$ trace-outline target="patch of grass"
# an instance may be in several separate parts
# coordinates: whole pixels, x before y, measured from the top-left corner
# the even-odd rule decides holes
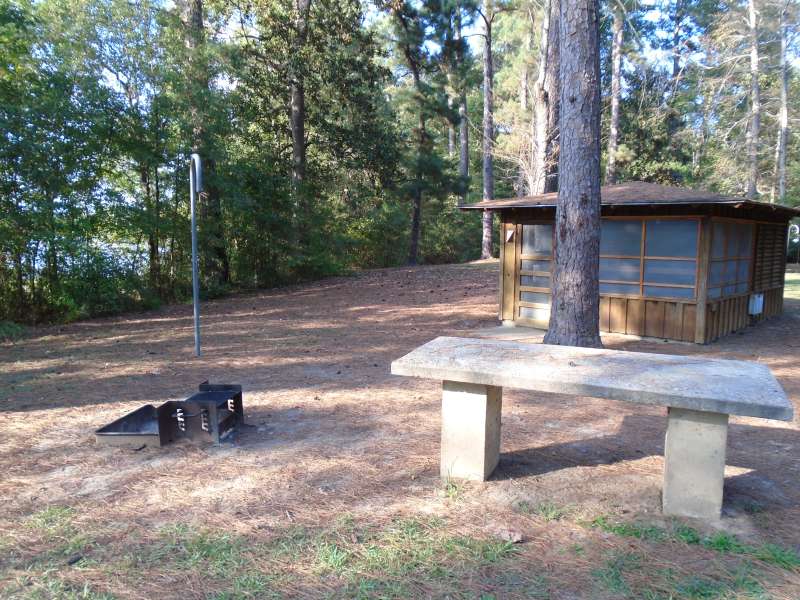
[[[63,506],[50,506],[34,514],[29,517],[28,522],[29,527],[39,530],[48,534],[52,534],[59,533],[66,529],[71,527],[75,512],[74,508]]]
[[[591,527],[600,529],[606,532],[625,537],[632,537],[645,540],[658,542],[666,540],[668,536],[666,530],[660,527],[654,525],[634,522],[635,523],[613,523],[605,516],[599,516],[590,523]]]
[[[590,522],[590,526],[606,532],[625,537],[631,537],[654,542],[659,542],[671,540],[679,541],[689,545],[698,545],[722,554],[728,554],[749,556],[758,560],[790,570],[795,569],[800,569],[800,555],[795,550],[770,543],[754,546],[743,543],[735,535],[725,532],[719,532],[713,535],[704,537],[695,529],[689,526],[676,523],[671,532],[658,526],[639,523],[619,523],[611,522],[606,516],[600,516]]]
[[[78,553],[92,545],[92,538],[85,532],[80,531],[73,523],[76,511],[70,507],[54,505],[46,508],[30,516],[26,523],[27,527],[41,534],[45,541],[52,545],[49,556],[66,556]]]
[[[316,541],[315,568],[350,580],[350,591],[380,589],[391,597],[392,590],[404,589],[404,585],[394,585],[409,578],[431,581],[456,581],[458,574],[494,565],[513,555],[517,551],[513,543],[494,538],[484,539],[448,534],[442,520],[437,518],[417,519],[407,518],[397,520],[382,530],[362,530],[358,536],[351,532],[350,537],[341,537],[336,530],[321,534]]]
[[[676,539],[690,545],[699,544],[702,540],[700,534],[694,528],[681,524],[677,524],[672,532]]]
[[[294,561],[298,560],[307,549],[311,542],[311,535],[305,527],[301,526],[293,526],[288,529],[280,536],[271,541],[267,546],[268,553],[276,558]]]
[[[23,337],[27,333],[27,329],[22,325],[8,321],[0,321],[0,342],[14,341]]]
[[[768,543],[754,549],[752,556],[757,559],[780,567],[788,570],[793,569],[800,569],[800,556],[795,550],[784,548],[778,545]]]
[[[538,516],[548,522],[560,520],[569,514],[569,508],[560,506],[551,502],[542,502],[536,505],[532,505],[526,501],[522,501],[516,504],[517,510],[524,514],[530,514]]]
[[[209,596],[209,600],[243,600],[253,598],[265,599],[270,598],[282,598],[282,595],[271,587],[276,578],[262,573],[253,572],[237,576],[233,581],[233,585],[231,590],[222,591]]]
[[[462,487],[457,481],[453,480],[448,477],[444,483],[442,491],[443,496],[449,499],[454,501],[458,499],[462,491]]]
[[[335,543],[323,541],[318,545],[317,552],[317,562],[323,570],[329,571],[339,575],[342,573],[350,558],[350,553]]]
[[[411,597],[411,592],[406,584],[402,582],[379,578],[365,577],[358,577],[346,587],[344,597],[359,600],[373,599],[377,598],[384,599],[401,599]]]
[[[720,532],[708,537],[704,538],[701,543],[705,547],[721,553],[744,554],[748,552],[748,547],[741,543],[736,536],[725,532]]]
[[[160,534],[166,541],[157,551],[155,556],[157,560],[168,557],[182,564],[185,568],[200,569],[212,575],[220,577],[229,577],[232,572],[241,570],[246,566],[248,553],[242,540],[226,533],[205,530],[195,531],[185,525],[176,525],[161,529]]]
[[[635,553],[627,552],[618,552],[611,555],[606,561],[603,567],[592,571],[592,576],[597,583],[610,592],[615,594],[627,596],[630,592],[630,587],[625,578],[626,571],[638,568],[641,563],[641,556]]]
[[[16,581],[14,585],[0,590],[3,596],[20,600],[114,600],[115,596],[95,591],[87,583],[82,586],[69,583],[58,577],[54,571],[50,570],[36,575],[27,575]]]

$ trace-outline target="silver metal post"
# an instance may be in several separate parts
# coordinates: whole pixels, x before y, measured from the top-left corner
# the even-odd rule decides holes
[[[197,229],[196,218],[196,200],[202,190],[202,168],[200,156],[197,154],[192,154],[190,160],[190,202],[191,224],[192,266],[193,301],[194,332],[195,346],[195,355],[200,358],[201,354],[200,327],[199,304],[199,278],[198,255]]]

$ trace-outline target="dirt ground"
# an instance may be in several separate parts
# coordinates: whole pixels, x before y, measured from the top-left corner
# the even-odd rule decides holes
[[[463,597],[468,598],[800,598],[800,429],[797,424],[733,417],[729,433],[723,521],[714,527],[659,516],[665,410],[595,399],[504,391],[501,466],[487,483],[441,482],[438,475],[440,386],[437,382],[390,376],[389,362],[438,335],[461,335],[496,325],[497,261],[460,265],[386,269],[203,304],[203,358],[193,358],[191,307],[183,304],[148,313],[40,329],[20,341],[0,345],[0,597],[33,598]],[[247,426],[231,444],[215,447],[182,442],[165,448],[125,449],[96,446],[93,430],[142,404],[186,397],[205,380],[243,384]],[[800,302],[788,299],[786,314],[707,346],[610,336],[603,341],[610,348],[755,360],[769,366],[800,409]]]

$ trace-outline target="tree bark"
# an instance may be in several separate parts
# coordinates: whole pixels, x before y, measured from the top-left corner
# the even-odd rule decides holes
[[[788,78],[787,55],[788,31],[788,12],[789,0],[785,0],[780,15],[780,56],[779,60],[780,100],[778,119],[779,130],[776,146],[773,183],[770,198],[771,202],[781,202],[785,199],[786,179],[786,156],[789,132],[788,111]]]
[[[452,159],[455,155],[456,136],[454,123],[448,118],[447,124],[448,132],[448,157]],[[448,96],[448,108],[452,110],[453,106],[453,100],[452,96]]]
[[[483,200],[494,200],[494,171],[493,167],[494,133],[493,80],[492,33],[493,5],[492,0],[486,0],[483,17],[485,28],[484,36],[483,85],[484,98],[483,109]],[[482,234],[481,259],[491,258],[492,254],[493,220],[491,211],[485,210],[482,216]]]
[[[758,27],[757,20],[758,16],[756,4],[756,0],[748,0],[748,26],[750,41],[750,103],[751,107],[749,127],[747,133],[748,170],[747,191],[747,198],[752,199],[758,198],[758,151],[760,131],[760,115],[761,111],[759,75]]]
[[[466,87],[462,79],[465,59],[463,49],[459,42],[458,50],[458,63],[459,73],[458,77],[459,95],[459,174],[463,183],[463,191],[459,200],[460,204],[464,204],[467,198],[469,183],[469,136]],[[462,41],[462,30],[461,7],[458,3],[456,7],[455,25],[457,40]]]
[[[148,240],[148,272],[150,288],[160,297],[161,291],[160,252],[159,253],[158,215],[154,203],[149,168],[142,164],[139,169],[140,183],[144,192],[145,200],[145,211],[148,218],[147,234]]]
[[[222,218],[221,195],[215,180],[216,165],[211,146],[208,142],[208,131],[205,123],[207,98],[210,87],[210,79],[209,66],[205,56],[205,37],[203,0],[190,0],[188,18],[187,47],[191,50],[189,79],[192,91],[191,98],[190,114],[192,121],[192,152],[200,155],[202,160],[204,187],[204,193],[200,195],[198,206],[200,217],[198,228],[201,243],[200,256],[205,280],[217,285],[230,283],[229,261],[225,244]]]
[[[548,0],[543,17],[539,69],[534,91],[534,106],[532,126],[532,166],[529,187],[531,194],[539,194],[556,191],[558,187],[558,136],[560,101],[560,77],[559,73],[560,55],[559,25],[560,21],[560,7],[559,0]]]
[[[545,343],[600,348],[599,325],[599,285],[598,281],[600,228],[600,96],[598,0],[561,0],[560,42],[561,46],[560,76],[562,84],[561,95],[559,173],[559,189],[554,228],[554,254],[551,315]]]
[[[412,48],[410,42],[406,40],[401,47],[412,76],[415,91],[419,100],[418,113],[418,123],[415,132],[417,151],[414,174],[414,185],[412,195],[413,204],[409,251],[407,263],[416,266],[418,258],[418,249],[421,230],[421,216],[423,189],[423,158],[429,153],[431,144],[427,129],[426,113],[423,104],[425,93],[422,86],[420,57],[417,48]],[[411,26],[401,10],[394,10],[394,14],[408,37]]]
[[[621,85],[621,64],[624,24],[624,16],[619,6],[615,4],[613,9],[612,42],[612,66],[609,131],[605,180],[608,185],[617,183],[616,158],[618,143],[619,112]]]
[[[290,125],[292,141],[292,162],[291,181],[297,204],[301,204],[302,188],[306,174],[305,114],[305,96],[304,79],[301,68],[292,67],[290,71]],[[301,52],[307,41],[308,25],[308,18],[311,0],[294,0],[295,17],[294,21],[296,38],[294,44],[294,59],[299,61]]]
[[[426,129],[426,120],[421,107],[418,117],[417,140],[418,149],[417,166],[417,170],[415,174],[415,183],[413,193],[412,219],[409,252],[407,265],[416,265],[418,260],[418,251],[421,228],[422,186],[421,158],[425,151],[427,134]],[[415,86],[419,94],[420,84],[420,78],[418,70],[412,68]]]
[[[518,175],[515,184],[516,193],[518,197],[524,197],[529,193],[528,184],[530,179],[531,161],[531,156],[528,148],[522,147],[520,150]],[[520,113],[523,120],[529,109],[529,96],[530,78],[528,64],[526,59],[523,65],[522,71],[520,75],[519,98],[519,103]],[[529,7],[527,16],[530,28],[525,37],[524,45],[526,57],[531,53],[532,47],[533,29],[535,22],[533,9]]]

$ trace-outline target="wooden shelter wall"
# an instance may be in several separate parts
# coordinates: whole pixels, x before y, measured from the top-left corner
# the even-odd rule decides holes
[[[748,313],[749,292],[712,301],[705,302],[705,281],[707,274],[710,237],[698,256],[697,298],[692,300],[654,300],[602,294],[600,301],[600,331],[703,343],[713,341],[750,324],[782,313],[787,221],[758,221],[753,261],[752,291],[765,293],[764,314],[752,318]],[[549,315],[537,308],[535,319],[520,317],[520,308],[532,312],[530,303],[521,302],[519,276],[521,249],[522,224],[553,222],[554,209],[514,209],[502,212],[500,315],[501,320],[546,329]],[[744,211],[725,206],[711,206],[704,216],[751,221],[755,215],[743,215]],[[624,215],[619,211],[603,211],[603,217],[624,216],[664,216],[664,207],[612,207],[628,209],[628,214]],[[669,216],[698,216],[697,207],[670,207]],[[709,236],[711,218],[704,218],[703,236]]]

